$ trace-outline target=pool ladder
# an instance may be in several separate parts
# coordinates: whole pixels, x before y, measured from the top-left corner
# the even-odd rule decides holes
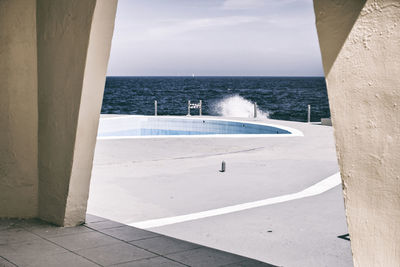
[[[199,103],[191,103],[190,99],[189,101],[188,99],[188,111],[187,116],[191,116],[190,112],[192,108],[193,109],[199,109],[199,116],[202,116],[202,100],[199,100]]]

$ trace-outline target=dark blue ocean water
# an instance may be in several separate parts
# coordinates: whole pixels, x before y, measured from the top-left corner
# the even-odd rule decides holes
[[[307,121],[307,105],[311,104],[311,121],[318,121],[322,118],[330,117],[325,81],[323,77],[187,77],[107,77],[102,108],[102,114],[121,114],[154,115],[154,100],[158,100],[158,115],[187,115],[187,99],[196,102],[201,99],[203,103],[203,115],[225,115],[240,114],[246,117],[246,111],[252,112],[252,103],[256,101],[260,110],[269,114],[269,118],[282,120]],[[193,115],[199,112],[192,110]]]

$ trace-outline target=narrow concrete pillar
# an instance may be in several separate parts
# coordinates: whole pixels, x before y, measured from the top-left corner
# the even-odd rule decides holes
[[[37,195],[38,187],[37,182],[38,178],[37,159],[38,152],[37,143],[38,121],[37,100],[37,67],[36,44],[36,0],[0,0],[0,7],[0,217],[13,217],[26,218],[37,216]]]
[[[71,177],[70,178],[69,193],[66,205],[66,209],[64,221],[64,225],[74,225],[78,222],[84,220],[86,214],[87,202],[89,194],[89,187],[98,127],[105,83],[108,62],[109,58],[117,4],[117,0],[97,0],[95,11],[93,17],[90,36],[83,81],[79,112],[73,161]]]
[[[37,15],[38,78],[39,102],[38,100],[39,117],[39,217],[59,225],[70,226],[84,222],[95,143],[105,81],[105,77],[112,37],[117,0],[61,0],[57,1],[49,0],[37,0]]]
[[[339,1],[325,0],[314,0],[317,28],[327,85],[338,156],[343,182],[343,191],[354,262],[354,266],[398,266],[400,261],[400,84],[400,5],[398,0],[343,0]]]

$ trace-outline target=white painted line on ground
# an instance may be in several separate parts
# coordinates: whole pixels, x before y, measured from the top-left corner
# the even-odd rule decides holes
[[[220,208],[185,215],[163,218],[150,220],[139,222],[129,223],[128,225],[139,228],[145,229],[164,226],[179,223],[201,219],[246,210],[275,204],[309,197],[321,194],[341,184],[341,179],[339,172],[299,192],[266,199],[257,201],[251,202]]]

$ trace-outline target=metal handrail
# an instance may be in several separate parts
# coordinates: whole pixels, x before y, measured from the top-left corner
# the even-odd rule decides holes
[[[199,103],[191,103],[190,99],[189,101],[188,99],[188,111],[187,116],[191,116],[190,111],[192,109],[199,109],[199,116],[202,116],[202,100],[199,100]]]

